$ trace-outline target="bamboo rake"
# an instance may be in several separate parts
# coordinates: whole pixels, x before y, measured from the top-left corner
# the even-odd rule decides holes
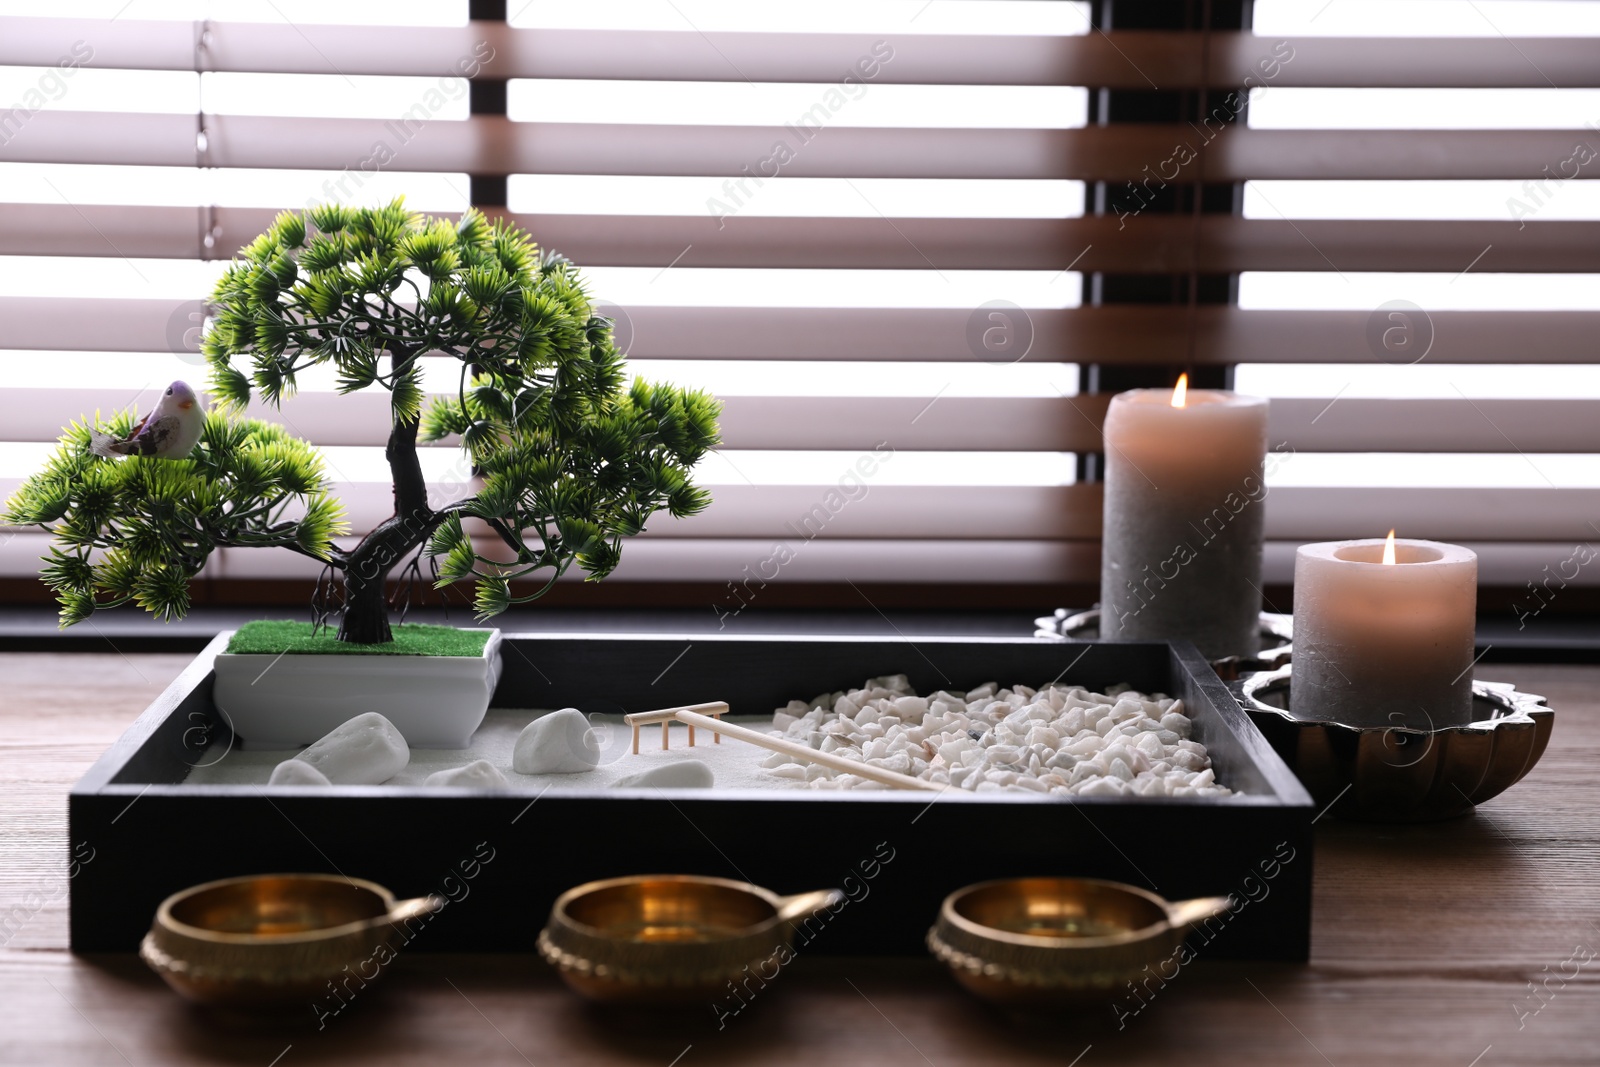
[[[717,717],[728,712],[730,706],[725,702],[717,701],[645,712],[626,714],[623,721],[632,727],[632,754],[639,755],[640,727],[660,723],[662,730],[662,750],[668,750],[668,729],[671,722],[675,721],[678,711],[688,711],[707,714]],[[688,746],[695,747],[695,725],[689,725]],[[714,736],[714,743],[720,744],[720,736]]]

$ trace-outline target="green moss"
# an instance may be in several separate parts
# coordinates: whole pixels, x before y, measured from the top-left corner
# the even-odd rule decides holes
[[[394,641],[382,644],[361,645],[342,642],[336,639],[337,628],[324,627],[314,635],[311,623],[286,620],[258,620],[243,625],[232,637],[227,648],[228,653],[242,654],[275,655],[286,652],[297,654],[345,654],[474,657],[481,656],[490,635],[486,630],[473,631],[444,626],[405,624],[393,626]]]

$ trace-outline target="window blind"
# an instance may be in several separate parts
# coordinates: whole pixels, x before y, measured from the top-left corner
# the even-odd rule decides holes
[[[5,17],[0,46],[0,278],[0,494],[13,490],[70,418],[152,400],[170,378],[204,379],[194,345],[212,279],[278,212],[319,198],[378,203],[397,193],[432,214],[462,210],[480,178],[505,178],[503,213],[584,268],[594,294],[611,305],[634,373],[709,387],[725,399],[724,447],[701,471],[716,501],[693,520],[658,519],[628,547],[612,581],[1092,584],[1097,580],[1101,489],[1075,457],[1096,453],[1108,395],[1080,390],[1078,367],[1228,368],[1242,390],[1272,394],[1271,441],[1289,450],[1267,497],[1268,582],[1287,582],[1295,543],[1387,532],[1465,542],[1480,552],[1485,583],[1517,586],[1599,531],[1600,365],[1600,201],[1586,192],[1600,168],[1600,3],[1561,3],[1573,17],[1552,24],[1537,3],[1424,4],[1425,19],[1355,0],[1329,6],[1257,0],[1252,29],[1125,30],[1107,5],[986,0],[803,5],[530,4],[507,19],[473,20],[448,5],[419,17],[452,25],[355,25],[361,5],[333,3],[249,22],[153,14],[141,1],[121,18]],[[338,397],[310,375],[277,417],[328,452],[357,531],[388,515],[383,396]],[[1238,298],[1225,304],[1089,305],[1081,281],[1099,274],[1235,278]],[[1170,122],[1088,118],[1091,93],[1207,90],[1205,108]],[[204,572],[210,580],[311,576],[316,566],[291,555],[223,549]],[[1166,188],[1227,184],[1243,189],[1240,212],[1163,213],[1143,208]],[[0,575],[33,575],[44,538],[18,531],[0,546]],[[430,450],[426,470],[441,492],[471,477],[450,448]],[[503,115],[469,108],[468,82],[505,85]]]

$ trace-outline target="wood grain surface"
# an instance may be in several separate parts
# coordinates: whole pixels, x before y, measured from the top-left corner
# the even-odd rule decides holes
[[[1547,695],[1558,716],[1550,749],[1526,781],[1465,819],[1433,826],[1385,827],[1319,822],[1312,960],[1305,966],[1194,962],[1121,1023],[1110,1005],[1083,1015],[1008,1017],[969,999],[927,960],[798,958],[736,1014],[718,1017],[712,1006],[653,1013],[596,1009],[573,998],[537,958],[402,954],[389,975],[320,1023],[311,1009],[272,1021],[222,1018],[184,1005],[133,957],[75,958],[67,952],[67,788],[185,664],[186,656],[67,654],[0,654],[0,1063],[25,1065],[348,1064],[698,1067],[713,1064],[879,1064],[948,1067],[995,1064],[1188,1064],[1473,1065],[1600,1064],[1600,668],[1516,665],[1480,668],[1479,675]],[[720,842],[732,858],[772,842]]]

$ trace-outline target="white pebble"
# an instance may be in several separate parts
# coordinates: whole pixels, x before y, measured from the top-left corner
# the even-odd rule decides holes
[[[368,712],[348,720],[302,751],[296,759],[316,769],[332,784],[349,785],[365,785],[380,784],[396,774],[409,763],[409,747],[397,728],[382,714]]]
[[[1125,721],[1141,717],[1144,713],[1144,706],[1142,701],[1125,697],[1120,699],[1113,705],[1111,715],[1120,721]]]
[[[1103,738],[1097,735],[1091,735],[1074,741],[1070,745],[1066,746],[1065,750],[1077,756],[1089,756],[1105,748],[1105,742]]]
[[[927,701],[923,698],[915,696],[904,696],[892,701],[895,714],[905,720],[920,720],[928,711]]]
[[[430,774],[424,781],[424,787],[462,787],[484,789],[500,789],[509,788],[509,783],[501,771],[487,760],[480,759],[460,767],[443,770]]]
[[[911,693],[911,689],[908,676],[904,674],[896,674],[869,679],[867,684],[868,688],[883,688],[897,694]]]
[[[1016,746],[1006,745],[995,745],[988,748],[985,752],[985,761],[991,765],[1005,765],[1012,764],[1022,757],[1022,749]]]
[[[1045,766],[1052,769],[1069,770],[1077,764],[1078,756],[1066,751],[1059,751],[1044,762]]]
[[[908,752],[904,750],[894,752],[885,758],[873,762],[884,769],[901,773],[910,773],[912,766],[912,758]]]
[[[1067,779],[1069,786],[1075,787],[1091,779],[1099,776],[1099,772],[1093,763],[1089,761],[1085,761],[1074,766]]]
[[[519,774],[578,773],[591,770],[599,763],[599,747],[590,741],[590,722],[577,708],[565,708],[533,719],[521,732],[514,743],[512,769]]]
[[[1053,729],[1047,726],[1037,725],[1028,731],[1026,741],[1029,746],[1042,745],[1052,750],[1060,745],[1060,735]]]
[[[1145,732],[1134,743],[1136,748],[1153,759],[1161,757],[1164,753],[1165,749],[1158,737],[1154,733]]]
[[[299,759],[295,758],[280,762],[273,770],[269,779],[269,785],[286,785],[327,786],[332,784],[328,778],[315,767]]]

